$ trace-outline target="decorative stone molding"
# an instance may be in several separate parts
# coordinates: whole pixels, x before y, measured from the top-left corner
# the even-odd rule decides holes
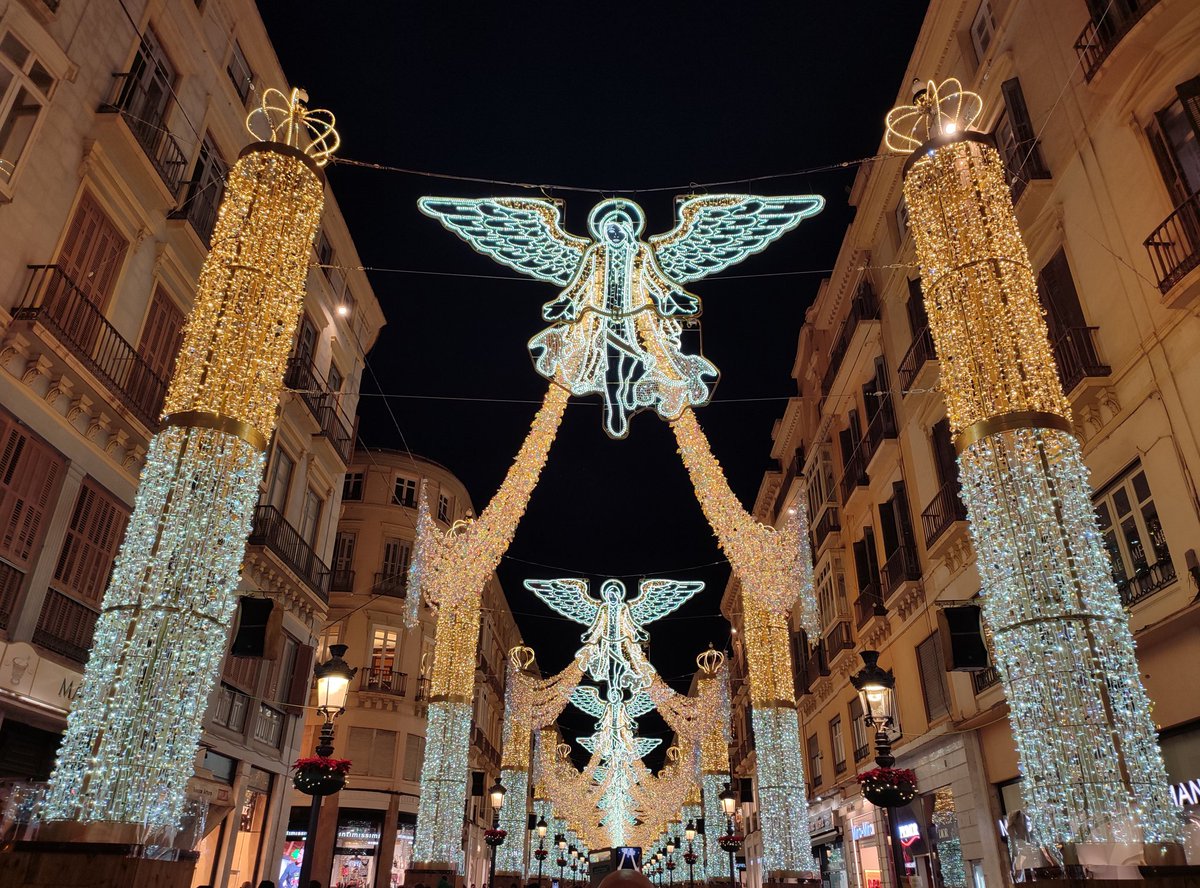
[[[135,444],[132,448],[127,448],[122,462],[122,466],[127,469],[133,470],[136,465],[139,469],[143,463],[147,450],[139,444]]]
[[[28,361],[21,376],[21,382],[27,386],[31,386],[39,379],[44,376],[48,376],[52,365],[51,361],[45,354],[40,354]]]
[[[74,385],[73,381],[63,374],[52,380],[46,392],[43,396],[44,400],[53,407],[61,397],[69,401],[71,397]]]
[[[865,648],[878,650],[882,648],[884,641],[891,636],[892,632],[890,621],[887,617],[875,618],[874,625],[862,637]]]
[[[894,607],[902,620],[906,620],[913,614],[923,607],[925,603],[924,588],[922,583],[914,582],[903,592],[897,597]]]
[[[108,441],[104,447],[105,453],[113,457],[115,452],[118,448],[127,449],[128,435],[123,429],[115,429],[109,436]]]
[[[90,441],[96,442],[96,440],[101,433],[109,435],[112,422],[112,418],[101,410],[95,415],[85,431],[85,437]]]
[[[975,559],[975,553],[967,534],[962,532],[944,551],[944,559],[949,572],[953,575],[973,563]]]
[[[66,414],[66,420],[72,424],[81,416],[87,419],[91,419],[91,413],[93,404],[90,398],[81,394],[73,400]]]

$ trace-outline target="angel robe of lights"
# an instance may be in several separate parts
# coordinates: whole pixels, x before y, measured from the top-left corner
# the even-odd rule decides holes
[[[679,219],[673,231],[642,241],[646,216],[635,202],[619,198],[602,201],[593,208],[587,221],[591,240],[563,231],[559,202],[547,199],[521,198],[466,199],[422,197],[418,207],[487,256],[522,273],[564,287],[557,299],[543,305],[542,315],[551,325],[528,342],[538,372],[576,395],[599,394],[604,402],[604,429],[611,438],[625,438],[631,415],[650,407],[666,420],[676,419],[686,407],[707,404],[719,374],[716,367],[700,355],[683,352],[681,320],[700,315],[700,300],[681,286],[728,267],[761,250],[825,205],[820,196],[761,197],[748,195],[709,195],[682,200],[677,207]]]

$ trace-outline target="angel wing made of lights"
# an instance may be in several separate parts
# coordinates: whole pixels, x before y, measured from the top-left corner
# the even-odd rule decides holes
[[[630,717],[636,719],[656,708],[656,705],[654,701],[646,690],[641,690],[631,699],[626,703],[626,709]]]
[[[558,202],[546,199],[511,198],[460,199],[454,198],[423,197],[417,202],[421,212],[440,221],[446,228],[459,236],[479,252],[517,271],[537,279],[566,286],[578,272],[584,253],[592,241],[565,232],[561,226],[561,207]]]
[[[820,212],[824,206],[824,199],[816,195],[765,197],[750,195],[725,194],[694,197],[682,201],[678,207],[679,222],[670,232],[650,237],[649,241],[661,270],[674,281],[688,283],[721,271],[764,249],[803,220]]]
[[[639,595],[628,602],[631,619],[640,627],[668,615],[679,608],[696,594],[704,589],[705,585],[702,581],[679,581],[667,579],[650,579],[639,582]]]
[[[524,586],[559,614],[581,625],[590,626],[595,622],[602,604],[588,594],[588,581],[581,579],[561,578],[548,580],[530,579],[524,581]]]
[[[597,719],[601,719],[606,715],[609,705],[606,701],[601,699],[598,689],[593,686],[582,685],[574,687],[569,698],[570,703],[583,712]]]

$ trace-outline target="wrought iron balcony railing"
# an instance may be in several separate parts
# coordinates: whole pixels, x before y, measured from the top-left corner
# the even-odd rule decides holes
[[[959,495],[959,485],[957,481],[945,483],[920,515],[927,548],[943,535],[955,522],[966,520],[966,509]]]
[[[372,587],[372,594],[401,598],[406,598],[407,580],[407,575],[406,571],[396,572],[386,572],[376,572],[374,576],[374,583]]]
[[[1095,327],[1076,327],[1065,329],[1053,344],[1053,349],[1064,389],[1069,393],[1085,378],[1109,376],[1111,368],[1099,360],[1094,341]]]
[[[921,579],[921,568],[917,548],[911,544],[901,544],[892,554],[885,563],[881,571],[881,580],[884,592],[885,598],[890,598],[900,587],[905,581],[915,581]]]
[[[174,137],[167,128],[161,94],[166,87],[154,77],[125,72],[115,75],[114,101],[101,105],[100,112],[119,114],[173,196],[179,194],[187,164],[187,157]]]
[[[1165,558],[1138,571],[1134,576],[1118,582],[1118,587],[1122,602],[1125,607],[1130,607],[1152,595],[1174,582],[1177,578],[1177,572],[1170,558]]]
[[[841,530],[839,508],[833,503],[827,505],[813,528],[813,540],[814,550],[818,550],[822,546],[829,535]]]
[[[1131,6],[1129,0],[1115,0],[1105,7],[1105,12],[1099,23],[1094,19],[1088,21],[1076,42],[1074,47],[1080,60],[1086,81],[1090,81],[1123,38],[1159,0],[1134,0]]]
[[[13,312],[14,321],[38,322],[54,333],[55,337],[123,404],[150,430],[156,430],[168,382],[158,375],[132,345],[112,326],[93,302],[58,265],[37,265],[31,266],[32,276],[20,304]]]
[[[858,628],[862,628],[873,616],[882,616],[886,614],[882,595],[877,582],[872,581],[860,590],[860,594],[855,601],[855,609]]]
[[[298,392],[320,427],[321,434],[329,440],[344,464],[349,464],[353,451],[352,423],[344,418],[337,404],[335,393],[330,392],[325,381],[312,365],[310,357],[294,356],[289,359],[285,375],[285,386]]]
[[[338,570],[331,570],[330,591],[335,592],[344,592],[349,593],[354,591],[355,571],[346,569]]]
[[[1191,271],[1200,265],[1200,192],[1192,194],[1169,215],[1144,241],[1152,263],[1160,292],[1166,294]]]
[[[825,636],[824,642],[828,659],[833,660],[840,652],[853,649],[854,644],[849,621],[838,621]]]
[[[898,367],[898,378],[903,391],[909,390],[925,363],[936,359],[936,351],[930,330],[927,325],[917,333]]]
[[[361,681],[360,690],[405,697],[407,684],[407,673],[398,672],[385,668],[372,668],[366,670]]]
[[[264,547],[270,551],[298,576],[317,596],[322,602],[327,603],[330,583],[330,570],[299,532],[287,521],[279,510],[269,505],[259,505],[255,511],[252,529],[247,545]]]
[[[223,189],[218,187],[212,182],[207,183],[191,181],[183,183],[182,191],[183,196],[181,205],[169,215],[171,219],[186,219],[203,243],[210,246],[220,203],[223,196]]]
[[[880,308],[878,299],[870,283],[864,280],[851,303],[847,316],[839,327],[834,339],[834,345],[830,352],[829,363],[822,380],[822,392],[828,395],[848,350],[852,339],[859,324],[865,321],[880,319]]]

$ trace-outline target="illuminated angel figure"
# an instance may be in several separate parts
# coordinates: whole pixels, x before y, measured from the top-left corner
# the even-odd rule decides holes
[[[679,223],[669,232],[641,240],[646,220],[640,205],[625,199],[608,199],[594,206],[587,221],[591,240],[563,231],[559,203],[549,199],[521,198],[468,199],[424,197],[417,202],[422,212],[439,220],[482,253],[522,273],[564,287],[559,296],[543,306],[542,317],[553,325],[533,337],[529,344],[538,372],[577,395],[598,394],[604,399],[604,428],[612,438],[626,437],[630,415],[651,407],[664,419],[675,420],[686,407],[707,404],[719,371],[701,355],[683,353],[681,319],[700,315],[700,300],[682,285],[720,271],[761,250],[825,205],[820,196],[763,197],[748,195],[709,195],[682,200],[678,206]]]
[[[610,696],[623,690],[637,692],[649,687],[653,678],[653,669],[646,659],[641,646],[649,637],[643,627],[675,610],[705,587],[703,582],[687,582],[662,579],[642,580],[639,585],[639,596],[627,601],[625,585],[617,579],[608,579],[601,585],[601,597],[599,601],[589,595],[587,581],[582,579],[553,579],[549,580],[526,580],[524,585],[558,613],[589,628],[581,637],[583,644],[575,656],[579,667],[595,681],[608,683]]]

